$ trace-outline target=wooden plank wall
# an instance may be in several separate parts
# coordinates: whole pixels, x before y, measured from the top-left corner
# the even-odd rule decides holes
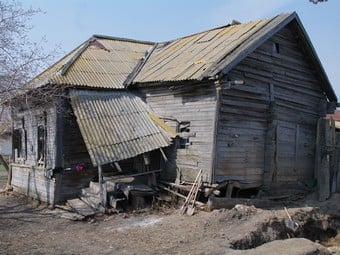
[[[13,129],[22,128],[26,131],[27,146],[26,157],[24,161],[24,165],[33,166],[37,165],[37,160],[38,156],[37,151],[37,127],[41,122],[41,118],[44,118],[44,112],[46,112],[47,120],[46,118],[47,124],[46,130],[47,132],[47,140],[46,142],[47,146],[46,151],[47,153],[46,168],[55,168],[55,149],[56,117],[56,110],[54,106],[50,104],[46,104],[46,105],[31,109],[27,109],[20,111],[15,110],[14,113]],[[24,137],[22,137],[22,146],[25,147]]]
[[[236,79],[244,80],[244,85],[239,85],[229,89],[223,89],[221,95],[221,108],[218,128],[215,181],[234,179],[244,182],[259,185],[263,184],[265,178],[269,179],[271,183],[295,183],[313,179],[314,165],[316,128],[317,120],[324,113],[326,98],[323,94],[318,78],[303,49],[298,42],[291,27],[284,28],[251,54],[231,71],[228,75],[231,80]],[[275,51],[275,44],[278,44],[279,51]],[[270,169],[265,173],[265,166]]]
[[[74,170],[77,164],[81,163],[85,164],[88,169],[92,168],[93,169],[91,161],[85,144],[78,125],[76,121],[76,117],[72,113],[71,108],[68,108],[68,114],[64,115],[64,118],[62,118],[62,132],[61,134],[62,138],[61,140],[63,168],[67,169],[69,168]]]
[[[54,204],[54,200],[55,188],[56,181],[53,177],[52,179],[44,177],[44,170],[22,165],[12,164],[12,185],[14,188],[14,190],[26,195],[48,203],[50,204]]]
[[[162,177],[173,181],[176,178],[186,181],[194,181],[199,169],[203,169],[203,176],[204,180],[210,182],[212,177],[212,161],[213,137],[215,126],[216,98],[216,89],[212,83],[201,84],[201,87],[188,82],[176,83],[176,87],[172,87],[174,84],[140,88],[140,95],[158,116],[165,119],[168,125],[176,128],[176,122],[168,119],[175,119],[179,121],[190,121],[190,132],[196,136],[189,138],[190,145],[184,149],[179,149],[176,143],[166,150],[169,161],[166,166],[166,170]]]
[[[246,79],[245,85],[241,85],[229,90],[223,88],[221,94],[219,118],[217,132],[215,182],[227,180],[234,180],[249,184],[253,183],[255,187],[262,183],[262,179],[264,162],[264,142],[267,125],[267,116],[269,96],[269,91],[268,86],[262,86],[256,80]],[[233,78],[238,79],[244,77],[237,76],[235,70]]]
[[[22,146],[26,150],[23,154],[19,164],[13,164],[12,169],[12,176],[11,185],[18,191],[29,196],[54,205],[55,199],[55,178],[49,178],[45,177],[45,169],[53,169],[55,166],[55,154],[56,115],[56,111],[55,106],[49,103],[42,106],[28,109],[24,107],[19,110],[14,108],[14,125],[14,129],[20,128],[24,130],[22,133]],[[37,161],[38,157],[37,148],[37,129],[38,125],[45,122],[44,117],[46,111],[46,130],[47,134],[46,139],[46,165],[44,169],[37,167]]]
[[[61,130],[60,134],[61,138],[58,145],[62,148],[60,151],[62,155],[58,157],[61,158],[62,171],[58,174],[60,181],[58,184],[58,201],[64,201],[78,196],[82,188],[88,187],[90,181],[95,179],[98,173],[96,168],[93,167],[91,161],[78,125],[69,104],[65,104],[66,110],[60,113],[63,115],[59,119],[58,125]],[[84,172],[77,172],[76,167],[80,164],[84,164],[86,168]]]

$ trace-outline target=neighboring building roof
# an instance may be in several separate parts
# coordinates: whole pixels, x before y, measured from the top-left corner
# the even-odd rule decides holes
[[[326,119],[330,119],[334,120],[335,124],[335,127],[339,129],[340,129],[340,110],[335,110],[333,114],[328,114],[326,115]]]
[[[295,12],[291,13],[283,14],[267,19],[242,24],[228,25],[189,36],[165,43],[156,44],[154,48],[139,67],[133,78],[129,77],[128,84],[137,83],[150,83],[166,81],[198,80],[207,79],[216,79],[217,75],[221,76],[227,73],[252,52],[281,29],[291,22],[294,21],[297,26],[298,35],[306,47],[310,54],[312,62],[319,74],[323,88],[326,92],[329,99],[336,102],[337,98],[332,87],[303,26]]]
[[[121,160],[134,157],[143,153],[170,145],[170,139],[164,131],[152,121],[149,115],[150,111],[142,100],[138,97],[128,92],[121,91],[103,92],[83,90],[72,90],[70,94],[72,107],[77,119],[77,121],[92,162],[94,166],[102,165],[107,163],[120,161]]]
[[[153,44],[149,42],[95,35],[88,40],[35,78],[27,85],[29,89],[40,87],[49,84],[54,84],[76,86],[96,88],[104,88],[115,89],[124,88],[123,82],[132,71],[138,62]]]

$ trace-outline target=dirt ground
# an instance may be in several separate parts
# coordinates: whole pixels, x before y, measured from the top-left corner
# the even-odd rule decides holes
[[[180,214],[178,208],[169,206],[162,206],[150,211],[113,214],[109,215],[97,214],[93,217],[80,221],[73,221],[61,218],[57,210],[50,210],[43,204],[12,192],[0,194],[0,254],[171,254],[340,254],[340,194],[333,195],[331,200],[323,203],[313,202],[312,195],[307,199],[296,201],[287,207],[291,220],[290,222],[286,212],[283,208],[267,210],[257,208],[253,206],[237,205],[229,210],[225,209],[217,210],[211,212],[199,211],[192,216]],[[291,222],[296,223],[296,233],[289,227]]]

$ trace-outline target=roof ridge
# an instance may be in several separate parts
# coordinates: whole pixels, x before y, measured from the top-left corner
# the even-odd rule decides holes
[[[139,40],[127,38],[111,36],[95,34],[94,35],[93,33],[92,38],[104,39],[113,40],[123,41],[126,42],[139,43],[144,44],[148,44],[152,45],[156,43],[154,42],[142,40]]]
[[[63,77],[72,65],[80,56],[84,51],[88,48],[95,38],[94,37],[90,37],[89,39],[85,41],[82,45],[78,46],[80,47],[70,59],[56,72],[59,73],[60,73]]]

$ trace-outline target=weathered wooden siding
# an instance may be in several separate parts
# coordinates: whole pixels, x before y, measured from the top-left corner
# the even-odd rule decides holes
[[[38,157],[38,153],[37,149],[38,145],[37,135],[38,131],[38,125],[45,122],[44,118],[46,117],[46,133],[47,131],[46,140],[46,168],[55,168],[55,152],[56,114],[56,107],[52,104],[47,104],[40,107],[36,107],[19,111],[15,111],[14,114],[13,129],[23,129],[24,131],[22,134],[22,146],[26,151],[21,155],[22,161],[26,165],[33,166],[37,165]],[[26,134],[26,138],[24,134],[24,133]]]
[[[262,183],[262,179],[264,162],[264,141],[267,124],[266,119],[268,108],[268,88],[262,87],[254,81],[245,80],[245,85],[241,85],[229,90],[223,88],[221,94],[219,118],[217,131],[216,156],[215,181],[234,180],[249,184],[250,182],[256,186]],[[233,78],[238,78],[234,74]]]
[[[193,181],[197,174],[199,169],[203,169],[203,174],[205,181],[211,181],[213,144],[214,137],[216,102],[216,89],[213,85],[208,83],[201,86],[196,86],[188,81],[182,84],[176,84],[177,88],[163,85],[155,87],[141,88],[140,91],[146,102],[159,117],[164,118],[167,124],[176,129],[177,121],[190,121],[190,133],[195,136],[189,138],[189,145],[185,148],[179,148],[178,139],[167,151],[169,159],[163,176],[168,179],[181,178],[182,180]]]
[[[59,144],[62,149],[61,151],[62,155],[62,164],[63,168],[67,169],[74,170],[78,164],[85,164],[87,168],[92,168],[92,164],[85,144],[75,117],[72,112],[69,105],[66,111],[66,114],[64,113],[62,118],[58,118],[61,123],[57,124],[60,128],[60,133],[61,139],[59,140]]]
[[[230,89],[223,89],[221,95],[221,104],[217,135],[216,163],[215,180],[219,181],[232,179],[247,183],[253,183],[258,186],[264,183],[291,183],[313,179],[316,127],[317,119],[325,113],[324,104],[326,100],[318,79],[306,53],[297,40],[291,27],[287,26],[251,54],[231,71],[228,76],[231,80],[240,79],[244,81],[244,85],[235,86]]]
[[[58,175],[60,179],[58,190],[58,201],[64,201],[78,196],[82,188],[88,187],[90,181],[96,178],[98,172],[93,167],[82,136],[74,115],[73,114],[69,104],[65,104],[65,107],[58,117],[58,133],[60,137],[57,139],[58,147],[62,149],[57,151],[62,154],[57,156],[58,160],[58,165],[61,166],[61,170]],[[77,165],[79,168],[79,165],[85,165],[85,170],[81,172],[77,172]]]
[[[44,170],[40,168],[33,167],[25,165],[12,164],[12,185],[16,191],[29,196],[48,203],[50,204],[54,204],[55,195],[56,179],[54,178],[48,178],[44,176]]]
[[[19,160],[18,158],[12,167],[12,178],[11,185],[17,190],[22,193],[53,205],[55,201],[55,178],[45,177],[49,174],[47,170],[53,170],[55,166],[55,158],[56,116],[56,109],[53,104],[49,103],[39,107],[33,107],[29,109],[25,108],[19,111],[15,110],[14,113],[13,125],[14,129],[21,129],[22,150]],[[47,134],[45,143],[46,147],[46,158],[44,167],[38,167],[38,124],[46,124],[45,129]]]
[[[23,129],[22,146],[26,150],[19,159],[20,163],[13,168],[12,185],[16,188],[20,190],[25,194],[43,201],[54,203],[78,196],[81,188],[88,186],[89,182],[96,177],[97,171],[93,168],[82,137],[74,116],[67,107],[67,104],[55,106],[57,104],[46,104],[46,105],[16,112],[14,122],[14,129]],[[37,141],[38,125],[42,123],[46,123],[46,165],[43,167],[38,167],[38,139]],[[85,172],[77,172],[76,169],[79,164],[84,164],[86,168]],[[44,177],[53,172],[53,176]]]

